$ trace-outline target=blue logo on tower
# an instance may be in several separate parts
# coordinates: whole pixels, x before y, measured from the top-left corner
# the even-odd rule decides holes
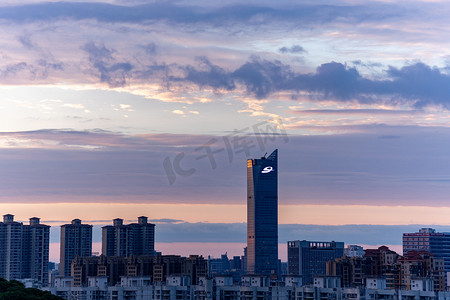
[[[273,167],[272,166],[268,166],[264,168],[263,169],[261,172],[261,173],[265,174],[269,173],[273,171],[275,171]]]

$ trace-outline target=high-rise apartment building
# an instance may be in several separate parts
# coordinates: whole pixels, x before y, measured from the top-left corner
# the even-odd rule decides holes
[[[60,275],[65,276],[71,276],[71,264],[73,260],[76,256],[92,256],[92,225],[85,224],[81,224],[81,220],[77,219],[73,219],[71,224],[66,224],[61,226],[60,251]]]
[[[421,228],[419,232],[413,233],[403,233],[403,255],[407,254],[411,250],[421,251],[422,250],[427,251],[433,254],[435,258],[442,259],[444,260],[444,268],[445,272],[450,272],[450,233],[440,233],[431,228]]]
[[[8,280],[15,279],[22,279],[29,278],[34,280],[42,286],[48,286],[48,271],[49,249],[49,230],[50,226],[39,223],[39,218],[30,218],[30,225],[23,225],[23,223],[14,221],[14,215],[7,214],[3,216],[3,222],[0,222],[0,277],[4,278]]]
[[[133,255],[154,255],[155,253],[154,245],[155,233],[155,225],[148,222],[148,217],[142,216],[137,218],[139,223],[123,224],[123,219],[118,218],[113,220],[113,225],[110,225],[102,227],[102,254],[106,256],[114,256],[127,257]]]
[[[14,221],[14,215],[8,214],[3,216],[3,221],[0,225],[0,277],[4,278],[8,280],[21,278],[21,270],[22,248],[22,230],[23,224],[19,222]]]
[[[267,157],[263,157],[259,159],[251,159],[247,160],[247,273],[252,274],[276,274],[278,270],[278,186],[277,149]]]
[[[49,278],[48,274],[49,266],[49,236],[50,226],[42,224],[40,224],[40,218],[34,217],[29,219],[29,225],[23,225],[23,240],[22,244],[23,248],[22,255],[22,278],[31,278],[43,285],[47,287]]]
[[[328,261],[331,261],[342,257],[344,252],[344,242],[324,242],[308,241],[304,240],[302,241],[297,240],[297,241],[287,241],[288,251],[288,275],[301,275],[302,277],[303,284],[309,284],[313,282],[314,276],[326,276],[326,265]]]

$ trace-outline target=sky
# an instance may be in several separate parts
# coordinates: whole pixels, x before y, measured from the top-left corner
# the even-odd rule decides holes
[[[450,42],[448,38],[450,5],[445,1],[360,0],[278,1],[161,1],[121,0],[75,1],[4,0],[0,7],[0,211],[26,223],[34,215],[52,227],[51,259],[58,260],[59,226],[75,218],[94,225],[94,250],[100,251],[100,228],[118,217],[133,223],[143,214],[156,224],[156,249],[164,254],[242,255],[246,240],[246,159],[259,157],[279,149],[279,228],[280,258],[286,259],[285,246],[288,240],[340,241],[372,247],[387,245],[401,252],[401,234],[427,226],[450,232],[450,113]]]

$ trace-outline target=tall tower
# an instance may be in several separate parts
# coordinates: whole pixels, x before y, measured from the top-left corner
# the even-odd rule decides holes
[[[71,276],[71,264],[73,259],[77,256],[91,256],[92,252],[92,225],[85,224],[81,224],[81,220],[77,219],[73,219],[71,224],[66,224],[61,226],[60,253],[60,275],[65,276]]]
[[[278,179],[277,156],[277,149],[267,157],[263,157],[259,159],[251,159],[247,160],[247,273],[252,274],[277,274],[278,266]]]

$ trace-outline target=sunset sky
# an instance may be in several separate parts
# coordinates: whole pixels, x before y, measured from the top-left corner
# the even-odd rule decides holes
[[[119,217],[131,223],[144,214],[156,224],[157,250],[167,254],[242,255],[246,240],[246,159],[279,149],[279,228],[280,256],[284,261],[286,240],[333,240],[370,247],[385,244],[400,252],[401,233],[431,226],[441,231],[450,231],[450,19],[450,3],[438,0],[408,1],[333,0],[279,1],[161,1],[127,0],[70,1],[3,0],[0,7],[0,212],[14,214],[16,219],[25,222],[34,215],[52,227],[52,259],[57,260],[59,226],[75,218],[94,225],[94,248],[99,251],[100,227]]]

